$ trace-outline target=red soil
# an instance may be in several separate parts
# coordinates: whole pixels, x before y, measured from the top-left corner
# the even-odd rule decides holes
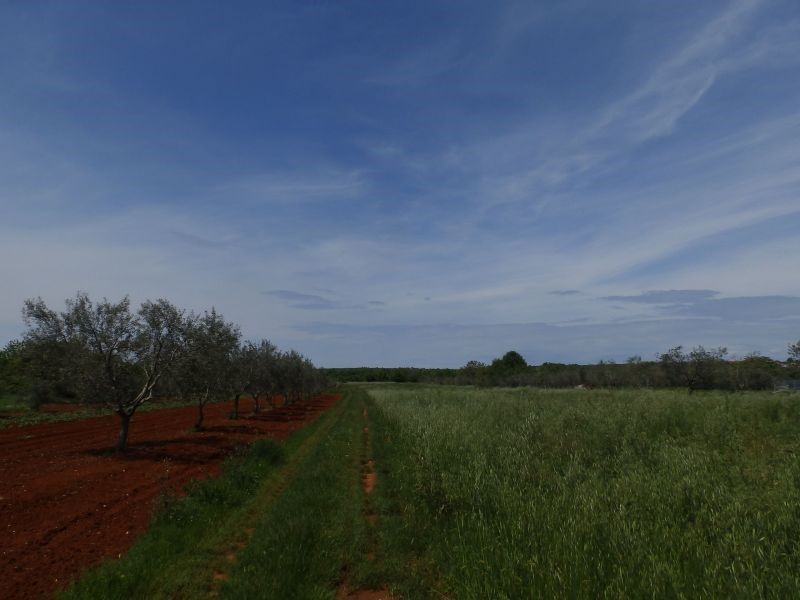
[[[9,418],[13,418],[23,416],[28,413],[25,411],[16,410],[18,411],[0,411],[0,419]]]
[[[385,589],[361,589],[351,590],[349,586],[348,576],[346,574],[337,592],[336,600],[394,600],[394,597]],[[369,459],[364,466],[362,470],[362,485],[364,492],[368,495],[373,492],[377,479],[377,474],[375,470],[375,460]],[[375,512],[368,510],[365,515],[367,522],[373,527],[376,525],[378,516]],[[367,561],[374,561],[375,555],[373,551],[368,551],[365,557]],[[369,428],[364,425],[363,429],[365,444],[369,436]],[[364,419],[368,419],[368,412],[366,406],[362,413]]]
[[[375,464],[373,460],[369,460],[366,468],[362,476],[362,484],[365,494],[371,494],[374,489],[375,485],[377,481],[377,475],[374,469]]]
[[[154,500],[165,490],[180,490],[188,481],[218,474],[221,462],[234,447],[264,437],[283,439],[335,403],[340,397],[327,394],[305,404],[276,409],[234,421],[227,418],[233,403],[206,405],[205,416],[206,431],[190,432],[197,409],[191,406],[136,414],[131,424],[128,453],[121,457],[112,455],[120,420],[114,416],[0,429],[0,599],[48,597],[88,567],[125,552],[146,529],[153,514]],[[241,414],[250,409],[250,401],[240,403]]]

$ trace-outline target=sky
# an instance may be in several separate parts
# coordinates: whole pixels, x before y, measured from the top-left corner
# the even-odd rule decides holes
[[[800,336],[800,4],[795,0],[649,0],[467,1],[73,2],[3,2],[0,14],[0,344],[23,334],[23,300],[39,296],[56,309],[81,289],[95,298],[167,299],[195,312],[215,307],[250,339],[264,338],[304,353],[320,366],[404,366],[457,367],[471,360],[487,361],[515,348],[531,363],[647,359],[674,346],[725,346],[734,357],[756,352],[779,359]]]

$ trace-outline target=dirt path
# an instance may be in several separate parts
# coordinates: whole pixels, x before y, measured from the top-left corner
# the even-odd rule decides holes
[[[378,516],[371,500],[371,496],[377,483],[377,473],[375,460],[372,456],[369,417],[367,408],[364,407],[362,414],[364,420],[363,435],[361,484],[364,492],[364,516],[369,528],[367,548],[363,559],[367,561],[374,561],[377,548],[377,539],[374,531],[378,520]],[[383,588],[375,589],[350,589],[349,581],[345,580],[337,592],[337,600],[394,600],[388,590]]]
[[[121,459],[110,454],[118,429],[117,416],[0,429],[0,528],[3,542],[0,548],[0,599],[48,597],[76,574],[108,557],[115,557],[127,550],[148,525],[152,515],[154,501],[163,491],[181,489],[187,481],[217,474],[223,459],[234,447],[268,435],[280,440],[334,404],[339,396],[322,396],[307,403],[233,421],[227,418],[233,403],[206,406],[206,431],[199,433],[190,432],[196,408],[184,407],[137,414],[131,426],[129,453]],[[242,413],[250,405],[242,403]]]
[[[275,503],[281,495],[291,484],[316,446],[327,436],[336,423],[337,414],[335,412],[293,452],[288,461],[270,479],[266,480],[258,492],[249,503],[249,508],[238,516],[238,526],[225,528],[235,532],[234,536],[218,545],[216,555],[210,562],[210,568],[204,567],[205,573],[211,573],[211,578],[207,585],[209,598],[219,597],[219,590],[222,583],[228,580],[229,575],[237,560],[239,552],[247,546],[255,532],[254,524],[274,507]]]

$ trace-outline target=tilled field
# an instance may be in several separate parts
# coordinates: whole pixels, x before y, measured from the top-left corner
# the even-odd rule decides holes
[[[204,432],[192,432],[196,408],[191,406],[136,414],[131,425],[129,449],[123,458],[112,454],[120,420],[113,416],[0,430],[0,525],[3,542],[0,548],[0,598],[48,597],[85,568],[126,551],[149,524],[156,499],[164,492],[180,490],[188,481],[217,474],[222,461],[234,447],[268,435],[281,440],[334,404],[339,396],[325,395],[306,403],[233,420],[227,419],[233,403],[207,405]],[[240,406],[243,413],[250,407],[247,401]]]

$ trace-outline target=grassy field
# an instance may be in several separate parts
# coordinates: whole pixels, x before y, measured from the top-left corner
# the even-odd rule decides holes
[[[384,575],[403,597],[502,598],[593,597],[797,597],[800,593],[800,400],[797,396],[649,391],[560,391],[397,386],[369,387],[374,453],[381,476],[379,525],[383,546],[394,558]]]

